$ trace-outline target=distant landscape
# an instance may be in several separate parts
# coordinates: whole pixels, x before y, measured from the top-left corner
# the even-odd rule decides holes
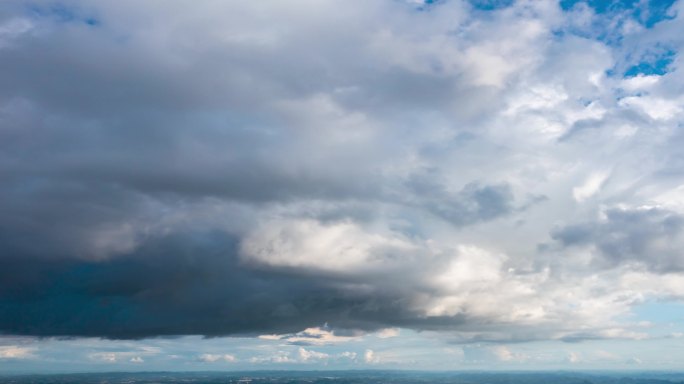
[[[584,372],[509,372],[487,373],[476,372],[466,373],[440,372],[355,371],[292,371],[288,372],[276,371],[265,371],[261,372],[204,372],[166,373],[162,372],[150,373],[97,373],[45,375],[0,376],[0,384],[78,384],[82,383],[119,384],[188,383],[216,384],[220,383],[233,384],[668,384],[684,382],[684,373],[650,372],[631,373],[607,372],[596,373]]]
[[[0,0],[0,383],[38,383],[431,384],[684,384],[684,357],[684,0]]]

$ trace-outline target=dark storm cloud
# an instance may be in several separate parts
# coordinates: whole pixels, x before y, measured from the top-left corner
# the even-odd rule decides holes
[[[46,336],[102,336],[114,338],[138,338],[163,335],[199,334],[210,336],[272,332],[282,333],[295,332],[310,326],[319,326],[327,322],[336,327],[371,330],[390,325],[431,328],[457,325],[463,321],[461,317],[423,319],[408,309],[407,299],[394,292],[361,293],[343,289],[345,282],[313,275],[250,269],[241,264],[236,252],[237,238],[221,233],[188,233],[149,241],[132,253],[112,260],[96,262],[58,259],[48,260],[31,257],[4,257],[0,277],[0,329],[7,333]]]

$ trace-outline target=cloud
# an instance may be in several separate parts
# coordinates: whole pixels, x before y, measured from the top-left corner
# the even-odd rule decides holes
[[[649,337],[647,333],[634,331],[629,329],[621,328],[606,328],[600,330],[589,332],[573,332],[564,334],[559,338],[563,341],[568,342],[578,342],[590,340],[615,339],[632,340],[642,340]]]
[[[29,32],[33,27],[33,23],[25,18],[20,18],[19,17],[6,20],[0,25],[0,48],[4,48],[8,46],[11,46],[12,42],[18,38],[22,35]]]
[[[553,238],[560,242],[564,247],[583,246],[594,246],[598,251],[595,258],[597,264],[606,266],[617,265],[629,261],[638,263],[653,271],[680,271],[684,265],[684,259],[681,254],[682,229],[684,228],[684,216],[678,212],[660,208],[659,207],[618,207],[605,210],[597,221],[569,225],[556,229],[552,234]]]
[[[324,360],[330,358],[330,355],[324,353],[306,349],[301,346],[298,350],[298,357],[300,361],[304,362],[308,362],[320,360]]]
[[[236,361],[236,356],[229,354],[215,354],[205,353],[198,356],[197,360],[201,362],[207,363],[226,362],[232,363]]]
[[[473,364],[480,364],[495,361],[501,363],[512,363],[525,361],[529,358],[526,354],[519,352],[515,352],[505,345],[485,346],[476,344],[476,345],[465,347],[463,351],[463,356],[466,362]]]
[[[95,352],[97,353],[92,353],[87,356],[91,360],[104,362],[109,363],[113,363],[117,362],[119,358],[119,354],[115,353]]]
[[[266,340],[282,340],[294,345],[325,345],[341,343],[352,341],[359,340],[362,335],[362,332],[354,332],[350,335],[337,335],[334,330],[326,329],[329,327],[312,327],[296,333],[279,335],[259,335],[258,338]]]
[[[87,358],[92,361],[111,364],[116,363],[127,363],[140,364],[145,362],[143,355],[144,356],[153,356],[159,354],[160,350],[155,347],[146,347],[137,347],[136,350],[126,351],[107,351],[91,352],[87,354]]]
[[[395,328],[386,328],[381,330],[376,333],[376,336],[380,338],[391,338],[399,336],[400,332],[399,329]]]
[[[508,347],[502,345],[500,346],[493,347],[492,351],[498,360],[506,362],[509,361],[521,361],[526,359],[527,357],[525,354],[512,352]]]
[[[287,351],[281,350],[269,355],[255,356],[250,359],[250,363],[265,364],[325,364],[337,362],[343,360],[346,362],[355,362],[357,354],[354,352],[349,352],[347,351],[336,354],[331,354],[302,347],[298,347],[295,351]]]
[[[375,364],[380,362],[380,358],[376,355],[374,351],[370,349],[366,349],[364,353],[364,362],[368,364]]]
[[[275,354],[270,356],[266,356],[252,357],[250,360],[251,363],[261,364],[268,363],[280,364],[291,363],[295,363],[298,361],[295,359],[290,357],[290,353],[285,351],[279,351]]]
[[[7,346],[0,346],[0,360],[5,359],[24,359],[31,358],[35,357],[34,350],[33,348],[17,346],[13,345],[9,345]]]
[[[271,223],[245,239],[242,244],[242,253],[246,262],[278,267],[290,267],[315,270],[351,273],[383,263],[382,254],[394,255],[415,253],[414,245],[401,238],[385,236],[369,233],[354,223],[344,222],[322,225],[316,220],[288,221]]]
[[[568,362],[573,364],[578,363],[582,361],[582,355],[576,352],[568,352],[566,359]]]
[[[357,357],[357,353],[356,352],[352,352],[346,351],[339,354],[339,357],[351,360],[352,361],[356,361]]]
[[[350,342],[369,332],[389,338],[400,328],[440,332],[444,341],[459,343],[638,338],[643,334],[624,320],[634,305],[653,298],[682,299],[682,133],[678,124],[684,105],[681,95],[681,2],[672,6],[672,17],[655,22],[630,9],[602,12],[583,2],[566,9],[554,2],[516,1],[501,7],[474,6],[465,2],[315,2],[270,2],[268,7],[252,2],[164,5],[126,1],[94,4],[70,1],[62,15],[41,4],[29,12],[20,0],[0,5],[0,332],[41,336],[85,336],[129,339],[176,335],[263,337],[301,346],[310,360],[318,356],[305,347]],[[92,357],[100,361],[131,362],[143,353],[106,351]],[[293,362],[302,356],[284,351],[256,358],[255,362]],[[513,362],[521,357],[502,349],[488,352]]]
[[[600,190],[601,186],[605,181],[607,177],[607,173],[600,173],[600,172],[591,175],[582,185],[575,188],[573,188],[573,196],[579,203],[594,195]]]

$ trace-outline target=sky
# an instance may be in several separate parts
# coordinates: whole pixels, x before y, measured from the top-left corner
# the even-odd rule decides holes
[[[546,369],[684,370],[684,75],[680,52],[684,46],[684,1],[630,0],[371,0],[160,1],[6,0],[0,2],[0,372],[54,372],[182,370],[349,369],[505,370]]]

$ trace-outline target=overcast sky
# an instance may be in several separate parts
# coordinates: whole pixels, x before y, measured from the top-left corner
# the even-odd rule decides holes
[[[412,368],[422,369],[684,369],[684,69],[684,2],[663,0],[455,0],[77,1],[4,1],[0,2],[0,363],[2,372],[151,370]]]

